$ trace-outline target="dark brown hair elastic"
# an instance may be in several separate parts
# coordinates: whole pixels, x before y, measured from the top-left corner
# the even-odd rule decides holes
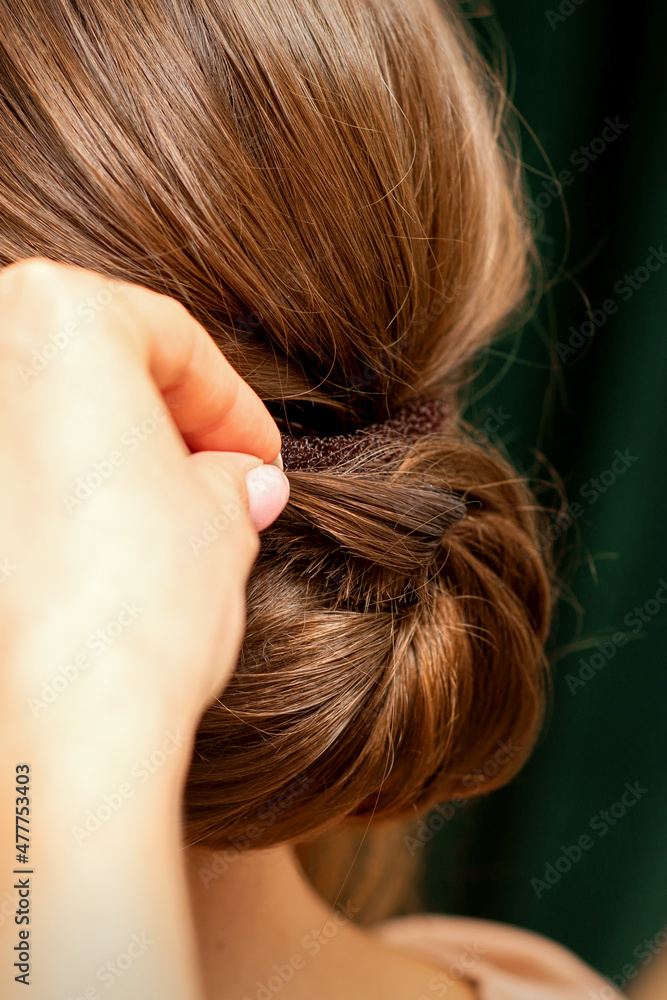
[[[354,458],[369,448],[395,437],[414,438],[437,431],[448,416],[449,406],[440,399],[416,399],[405,404],[397,410],[394,416],[385,421],[371,424],[350,433],[323,437],[313,433],[298,437],[283,435],[281,452],[285,471],[315,471],[330,468],[340,463]]]

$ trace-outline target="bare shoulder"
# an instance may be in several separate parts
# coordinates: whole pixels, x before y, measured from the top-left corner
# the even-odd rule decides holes
[[[376,957],[378,977],[384,980],[384,990],[367,995],[381,997],[385,1000],[433,1000],[446,996],[448,1000],[479,1000],[479,994],[469,981],[461,976],[460,968],[452,971],[444,964],[437,964],[411,954],[388,943],[382,943]]]
[[[381,938],[365,929],[347,924],[340,929],[334,940],[314,957],[298,977],[294,977],[281,993],[282,1000],[363,1000],[438,1000],[444,996],[448,1000],[479,1000],[479,992],[463,977],[461,966],[449,970],[447,963],[423,958],[410,950]]]
[[[446,996],[447,1000],[479,1000],[479,993],[461,974],[460,966],[456,971],[449,970],[446,964],[423,958],[402,947],[355,928],[356,933],[351,935],[346,942],[341,941],[338,968],[329,970],[328,982],[331,989],[331,1000],[386,1000],[435,1000]],[[345,981],[336,980],[342,970]],[[329,1000],[328,994],[321,1000]]]

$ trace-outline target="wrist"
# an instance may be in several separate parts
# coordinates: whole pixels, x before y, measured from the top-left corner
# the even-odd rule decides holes
[[[165,721],[154,718],[113,719],[88,717],[74,720],[67,726],[58,724],[59,720],[50,720],[48,725],[35,720],[19,729],[7,724],[0,726],[3,761],[8,765],[27,763],[43,789],[43,796],[56,802],[61,809],[69,802],[74,809],[78,803],[104,801],[106,795],[115,801],[142,800],[161,796],[166,800],[180,801],[191,758],[194,732],[168,726]]]
[[[22,822],[27,830],[26,863],[19,872],[25,894],[30,891],[30,925],[41,945],[31,960],[31,984],[39,997],[58,995],[81,995],[76,982],[97,983],[99,972],[137,936],[146,944],[135,972],[140,977],[127,996],[200,997],[193,987],[197,972],[191,925],[188,913],[183,861],[179,770],[168,760],[142,784],[137,782],[132,794],[121,794],[117,783],[123,769],[97,768],[97,757],[86,760],[70,745],[54,747],[50,756],[40,753],[30,762],[29,787],[20,786],[30,799],[29,814]],[[3,791],[0,800],[5,816],[14,810],[12,780],[15,764],[3,767]],[[8,894],[18,875],[6,873],[1,890]],[[3,844],[3,857],[10,856],[11,844]]]

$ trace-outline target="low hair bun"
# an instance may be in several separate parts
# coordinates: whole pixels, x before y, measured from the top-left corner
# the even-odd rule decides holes
[[[330,550],[333,541],[343,552],[373,565],[378,569],[409,575],[428,570],[441,547],[443,538],[450,526],[466,514],[466,503],[448,488],[442,472],[432,468],[419,474],[411,467],[417,462],[406,458],[399,469],[341,471],[338,475],[331,473],[290,473],[291,500],[288,518],[294,534],[309,552]]]
[[[462,436],[455,425],[416,440],[392,439],[323,472],[290,472],[291,500],[281,517],[262,534],[262,549],[249,583],[247,630],[238,669],[217,703],[205,713],[198,733],[186,797],[193,838],[213,846],[237,839],[270,802],[290,801],[268,826],[259,824],[255,847],[304,838],[348,818],[396,818],[457,795],[468,797],[504,783],[521,767],[532,747],[542,718],[546,675],[543,648],[550,612],[550,592],[528,489],[496,452]],[[480,785],[474,774],[497,752],[500,740],[516,748],[501,770]]]

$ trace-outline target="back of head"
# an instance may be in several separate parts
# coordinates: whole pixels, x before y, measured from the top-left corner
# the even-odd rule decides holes
[[[247,0],[138,0],[128,5],[91,0],[36,0],[27,7],[0,0],[0,264],[36,254],[92,268],[176,296],[202,322],[236,368],[289,426],[299,421],[329,433],[384,419],[409,399],[434,396],[447,401],[451,414],[441,430],[414,440],[396,438],[322,472],[291,472],[291,501],[280,519],[262,535],[262,550],[249,584],[247,630],[237,672],[202,720],[186,791],[186,818],[192,840],[216,848],[248,834],[256,847],[307,836],[350,817],[399,817],[455,795],[470,796],[505,782],[522,766],[536,739],[544,710],[544,645],[550,606],[548,577],[538,543],[533,498],[499,453],[476,442],[458,416],[470,361],[524,304],[536,258],[532,238],[520,218],[521,173],[505,130],[504,97],[455,12],[430,0]],[[496,777],[477,781],[480,766],[496,753],[501,740],[518,748]],[[452,493],[466,516],[450,517]]]

